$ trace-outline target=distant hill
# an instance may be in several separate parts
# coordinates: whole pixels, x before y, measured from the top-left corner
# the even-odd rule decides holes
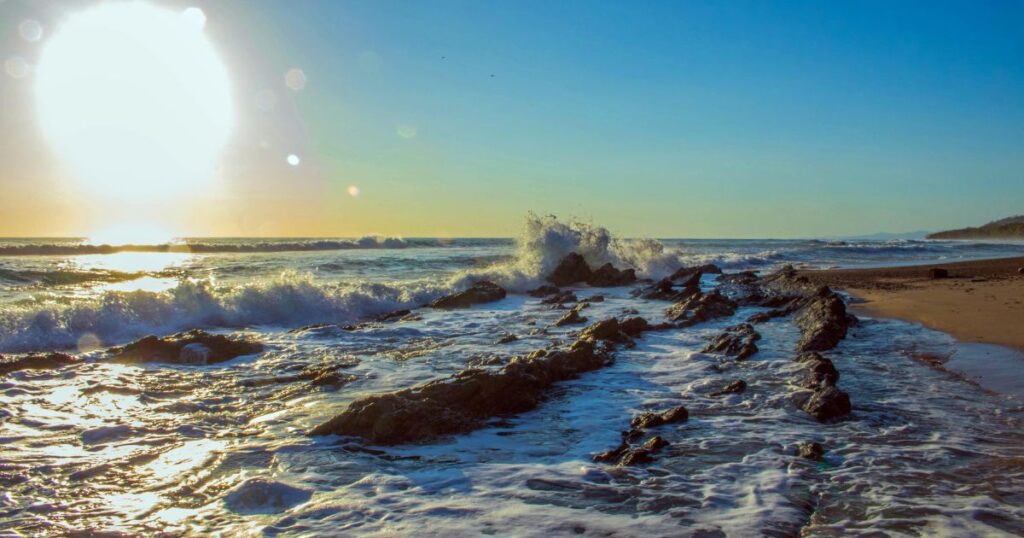
[[[928,239],[1024,239],[1024,215],[1018,215],[994,221],[979,227],[972,227],[938,232],[928,235]]]

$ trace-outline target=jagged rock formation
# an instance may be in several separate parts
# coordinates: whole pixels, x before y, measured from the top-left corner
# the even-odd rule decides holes
[[[706,353],[715,352],[735,357],[737,361],[743,361],[759,351],[755,342],[760,340],[761,336],[748,322],[729,327],[708,344],[702,351]]]
[[[125,346],[108,349],[112,361],[129,363],[156,362],[183,364],[211,364],[226,361],[237,357],[261,352],[264,348],[263,344],[249,340],[208,333],[201,330],[196,329],[163,337],[147,336]]]
[[[448,309],[461,308],[467,308],[476,304],[482,304],[497,301],[505,298],[507,293],[505,289],[489,281],[480,281],[475,283],[469,288],[461,292],[439,298],[427,305],[432,308]]]
[[[13,372],[25,370],[44,370],[55,369],[64,366],[79,363],[79,359],[63,353],[48,353],[46,354],[33,354],[17,357],[5,357],[0,354],[0,375],[5,375]]]

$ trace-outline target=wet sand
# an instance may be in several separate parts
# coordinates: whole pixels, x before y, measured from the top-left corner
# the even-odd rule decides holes
[[[871,316],[895,318],[915,322],[952,335],[962,342],[997,344],[1024,350],[1024,275],[1017,270],[1024,265],[1024,257],[904,267],[805,271],[801,273],[816,282],[844,290],[857,299],[852,306],[854,312]],[[927,272],[934,267],[948,269],[949,278],[932,279]]]

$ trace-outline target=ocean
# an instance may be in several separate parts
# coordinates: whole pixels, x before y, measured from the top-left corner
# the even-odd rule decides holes
[[[920,357],[949,355],[957,343],[947,335],[901,321],[865,318],[831,354],[854,405],[850,419],[822,425],[795,407],[788,387],[798,332],[785,317],[760,324],[760,353],[743,363],[700,352],[710,337],[759,309],[745,306],[734,316],[686,328],[646,334],[634,348],[617,350],[614,364],[558,385],[534,411],[494,420],[481,430],[420,444],[378,448],[338,436],[310,437],[305,433],[363,395],[390,392],[454,374],[483,359],[567,345],[580,327],[552,325],[564,312],[528,295],[568,252],[579,252],[591,263],[635,268],[640,278],[661,278],[682,266],[715,263],[726,272],[801,267],[862,267],[919,264],[1022,255],[1024,243],[950,241],[621,239],[596,226],[531,216],[514,239],[361,238],[355,239],[184,239],[161,245],[96,246],[83,239],[0,239],[0,354],[64,351],[85,359],[78,365],[0,375],[0,531],[36,535],[91,530],[192,535],[699,536],[904,534],[937,536],[1024,535],[1024,410],[1023,403],[985,389]],[[163,335],[196,328],[250,338],[266,345],[265,352],[211,365],[117,364],[104,360],[105,350],[150,334]],[[681,403],[689,409],[690,420],[661,434],[672,444],[651,466],[617,467],[592,461],[592,455],[615,446],[635,413]],[[666,303],[634,298],[630,288],[580,288],[578,296],[604,295],[583,312],[592,321],[636,311],[651,322],[663,319]],[[485,278],[509,290],[506,299],[464,310],[432,310],[418,307]],[[265,380],[321,364],[338,365],[346,383],[311,388],[309,383]],[[798,444],[816,440],[828,451],[820,463],[793,457]],[[711,396],[724,382],[746,379],[746,393]],[[416,314],[395,323],[371,320],[401,308]],[[714,288],[716,275],[704,275],[701,286]]]

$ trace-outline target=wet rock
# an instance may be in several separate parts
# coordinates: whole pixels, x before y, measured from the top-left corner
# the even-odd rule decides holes
[[[743,361],[759,351],[755,342],[760,340],[761,336],[750,324],[744,323],[727,328],[703,349],[704,353],[715,352],[734,357],[739,361]]]
[[[585,282],[591,277],[592,272],[585,260],[580,254],[573,252],[564,257],[552,273],[547,278],[548,281],[557,286],[568,286],[578,283]]]
[[[210,364],[222,362],[241,356],[262,352],[264,347],[261,343],[249,340],[208,333],[201,330],[191,330],[165,337],[147,336],[126,346],[110,348],[111,361],[128,363],[157,362],[183,364]]]
[[[585,301],[589,303],[597,303],[604,302],[606,298],[602,295],[597,294],[599,295],[594,295],[586,298]]]
[[[795,321],[802,331],[802,336],[798,345],[798,351],[825,351],[833,348],[846,336],[848,327],[856,319],[847,314],[845,303],[840,296],[826,286],[822,286],[809,301],[796,315]]]
[[[799,355],[795,360],[800,363],[804,364],[803,375],[798,384],[806,388],[813,389],[817,389],[828,386],[835,386],[839,379],[840,374],[835,367],[832,361],[823,357],[818,352],[810,352]]]
[[[534,289],[527,292],[530,296],[538,298],[544,297],[560,293],[561,291],[558,287],[550,285],[543,285],[539,287]]]
[[[563,291],[549,296],[541,301],[542,304],[553,304],[558,305],[566,303],[573,303],[578,301],[577,295],[571,291]]]
[[[667,424],[681,422],[688,420],[688,410],[683,406],[679,406],[659,413],[645,412],[633,418],[630,423],[631,429],[638,430],[643,430]]]
[[[683,283],[680,289],[676,289],[675,285],[672,280],[666,278],[652,285],[634,291],[633,295],[648,300],[664,300],[678,302],[699,294],[700,293],[699,278],[700,274],[696,274],[696,279],[690,279]]]
[[[586,280],[587,284],[594,287],[611,287],[628,285],[636,281],[635,269],[618,270],[610,263],[606,263],[591,274]]]
[[[475,283],[468,289],[458,293],[442,297],[429,304],[430,307],[443,309],[466,308],[476,304],[482,304],[497,301],[505,298],[507,293],[505,289],[489,281],[480,281]]]
[[[585,323],[588,319],[580,315],[578,307],[569,311],[563,316],[555,322],[555,326],[564,326]]]
[[[687,299],[672,306],[666,310],[666,316],[669,320],[679,322],[681,326],[689,326],[715,318],[733,315],[738,305],[720,293],[715,290],[706,294],[699,293]]]
[[[670,445],[669,443],[659,436],[654,436],[646,441],[644,444],[636,448],[629,448],[623,451],[618,461],[617,465],[622,466],[629,466],[643,464],[648,464],[654,462],[653,454]]]
[[[390,312],[377,317],[376,320],[380,322],[396,321],[406,317],[410,315],[411,311],[407,309],[402,309]]]
[[[642,333],[652,329],[652,327],[646,319],[638,316],[634,316],[622,320],[618,322],[619,327],[619,331],[629,336],[634,337],[638,336]]]
[[[241,484],[226,495],[224,499],[225,506],[233,512],[244,514],[273,514],[283,512],[292,507],[307,502],[312,496],[313,491],[262,478],[252,478]]]
[[[942,279],[950,277],[947,269],[941,268],[930,268],[928,271],[929,278],[936,279]]]
[[[694,274],[722,274],[721,268],[714,264],[705,264],[700,266],[688,267],[684,267],[677,270],[668,278],[672,280],[679,280],[689,278]]]
[[[54,369],[69,365],[75,364],[81,362],[74,357],[63,353],[50,353],[46,354],[36,354],[17,357],[5,357],[0,354],[0,375],[5,375],[16,371],[29,370],[45,370]]]
[[[747,321],[751,323],[763,323],[776,318],[788,316],[795,312],[804,305],[804,300],[797,298],[786,301],[784,305],[779,308],[777,308],[763,312],[756,313],[748,317]]]
[[[800,444],[798,447],[798,455],[803,458],[815,461],[822,461],[824,458],[824,448],[818,442],[806,442]]]
[[[497,344],[505,344],[513,342],[518,340],[518,338],[515,334],[507,333],[497,340]]]
[[[621,321],[615,318],[609,318],[596,323],[584,329],[579,336],[580,340],[601,341],[612,343],[619,343],[629,345],[633,344],[633,338],[652,328],[646,320],[640,317],[632,317]]]
[[[728,394],[736,394],[744,392],[748,386],[744,380],[737,380],[728,384],[721,389],[710,394],[710,396],[720,396]]]
[[[355,401],[342,413],[312,429],[310,435],[335,434],[357,436],[373,443],[388,445],[424,441],[441,435],[466,432],[481,426],[485,418],[521,413],[535,408],[549,388],[555,383],[577,377],[581,374],[603,367],[611,362],[611,355],[596,349],[592,340],[578,340],[566,351],[535,352],[525,357],[516,357],[498,371],[467,369],[451,377],[395,392],[365,397]]]
[[[802,407],[805,411],[815,417],[818,421],[823,422],[848,415],[851,411],[851,406],[849,395],[845,392],[833,386],[826,386],[815,391],[809,399]]]

